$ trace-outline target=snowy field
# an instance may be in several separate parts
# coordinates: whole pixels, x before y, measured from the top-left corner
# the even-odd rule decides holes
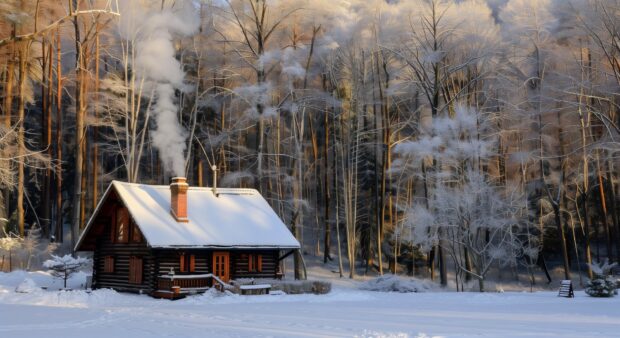
[[[89,294],[83,291],[59,292],[57,283],[44,273],[14,272],[10,274],[0,273],[0,337],[232,337],[581,337],[620,337],[620,297],[609,299],[594,299],[579,291],[574,299],[558,298],[555,292],[457,293],[452,292],[390,293],[359,290],[355,283],[337,285],[329,295],[275,295],[253,296],[226,295],[216,292],[175,301],[153,299],[147,296],[117,293],[110,290],[98,290]],[[77,280],[84,276],[78,276],[71,283],[73,287],[79,287]],[[23,283],[25,278],[31,278],[35,284]],[[39,286],[48,286],[50,290],[41,290]],[[18,289],[28,293],[19,293],[14,290]]]

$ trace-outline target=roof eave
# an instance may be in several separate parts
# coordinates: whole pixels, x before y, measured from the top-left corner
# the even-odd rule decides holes
[[[153,249],[283,249],[281,250],[290,249],[300,249],[300,246],[284,245],[155,245],[150,247]]]
[[[93,224],[96,217],[97,217],[100,210],[104,203],[107,199],[109,194],[112,189],[114,181],[112,181],[108,186],[102,197],[99,201],[86,226],[80,235],[78,240],[74,248],[73,247],[74,252],[81,251],[78,250],[85,238]]]

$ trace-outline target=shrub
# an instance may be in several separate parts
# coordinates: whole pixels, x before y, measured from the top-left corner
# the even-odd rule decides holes
[[[414,278],[405,278],[398,276],[388,274],[366,281],[358,287],[363,290],[383,292],[397,292],[401,293],[420,292],[424,292],[432,290],[435,286],[431,282],[418,280]]]
[[[310,293],[317,294],[328,294],[331,290],[331,283],[325,281],[298,280],[294,281],[274,281],[272,284],[272,290],[279,290],[284,292],[287,294],[306,294]]]
[[[603,263],[594,263],[590,265],[593,273],[593,278],[586,284],[585,293],[593,297],[613,297],[616,293],[616,284],[610,275],[610,271],[617,263],[609,264],[607,260]]]
[[[52,259],[45,261],[43,264],[44,267],[49,269],[52,275],[56,278],[62,279],[64,283],[64,288],[68,287],[67,286],[67,281],[70,277],[72,275],[91,263],[90,259],[83,257],[79,257],[75,258],[70,255],[61,256],[52,255]]]

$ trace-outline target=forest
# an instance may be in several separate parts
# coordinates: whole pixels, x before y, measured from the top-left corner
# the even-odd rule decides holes
[[[184,176],[192,186],[217,186],[254,188],[261,192],[303,246],[303,252],[295,255],[295,277],[303,278],[302,260],[312,257],[337,264],[339,277],[393,273],[423,276],[463,291],[465,282],[474,281],[481,292],[492,271],[502,270],[513,279],[525,275],[529,283],[551,280],[550,270],[559,269],[564,279],[592,277],[590,262],[620,262],[620,9],[618,0],[31,0],[5,0],[0,3],[0,257],[2,270],[35,268],[51,252],[69,253],[111,180],[168,185],[171,177]]]

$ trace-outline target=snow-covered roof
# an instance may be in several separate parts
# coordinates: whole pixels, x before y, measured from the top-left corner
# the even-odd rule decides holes
[[[101,201],[76,246],[77,250],[88,233],[97,215],[98,211],[112,189],[116,191],[151,248],[272,248],[295,249],[301,246],[275,212],[256,189],[217,188],[217,198],[211,188],[189,187],[187,194],[187,206],[189,222],[177,222],[170,212],[170,187],[113,181]]]

